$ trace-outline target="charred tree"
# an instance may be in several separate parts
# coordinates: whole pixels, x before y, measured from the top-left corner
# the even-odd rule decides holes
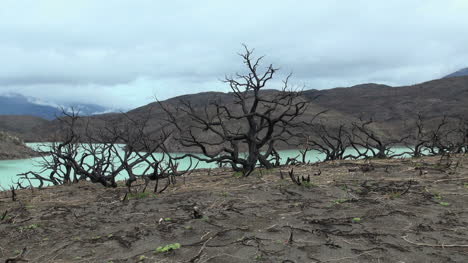
[[[325,155],[324,161],[337,160],[345,159],[351,156],[345,156],[345,152],[350,146],[349,135],[349,131],[347,127],[343,124],[339,125],[337,129],[331,129],[321,122],[317,125],[307,123],[308,130],[313,134],[307,136],[306,140],[307,145],[307,149],[313,149]]]
[[[81,117],[77,114],[64,112],[64,116],[58,119],[62,128],[58,134],[56,141],[50,145],[44,145],[40,172],[30,171],[19,175],[21,180],[29,182],[37,181],[40,188],[45,184],[51,184],[55,185],[75,183],[81,180],[85,180],[100,184],[106,187],[117,187],[117,179],[126,180],[126,184],[129,189],[138,178],[145,179],[146,185],[151,181],[156,181],[155,191],[158,191],[157,187],[159,179],[167,179],[166,189],[168,185],[175,182],[175,177],[188,173],[194,167],[191,162],[188,169],[182,171],[178,169],[179,158],[173,157],[166,149],[164,145],[169,135],[163,128],[160,132],[155,134],[147,131],[146,127],[150,116],[149,111],[145,118],[133,119],[124,113],[124,120],[116,124],[107,122],[101,127],[97,126],[90,117]]]
[[[372,118],[366,121],[360,118],[360,122],[353,122],[351,132],[349,136],[349,141],[351,146],[356,152],[355,158],[380,158],[378,159],[397,157],[402,156],[406,153],[401,153],[395,154],[392,149],[396,146],[404,144],[404,142],[408,136],[406,136],[400,139],[396,139],[388,138],[388,136],[382,136],[377,134],[370,126],[373,122]]]
[[[275,153],[276,144],[280,142],[288,144],[297,135],[292,133],[293,128],[297,126],[297,118],[303,114],[307,106],[307,100],[301,98],[301,92],[290,88],[288,83],[290,76],[286,77],[278,91],[266,90],[269,83],[273,78],[278,69],[269,64],[264,71],[260,67],[263,57],[254,58],[253,52],[244,45],[245,51],[240,55],[247,69],[246,74],[237,74],[233,77],[227,75],[223,81],[230,87],[232,103],[227,105],[215,100],[208,103],[203,110],[198,110],[189,102],[182,99],[177,107],[172,110],[160,103],[169,115],[168,121],[176,126],[180,133],[178,140],[182,146],[195,148],[204,155],[203,157],[191,154],[187,155],[209,163],[213,162],[230,165],[234,171],[242,172],[244,176],[248,176],[258,164],[269,169],[277,164],[278,157]],[[188,116],[190,123],[185,125],[177,118],[182,115]]]

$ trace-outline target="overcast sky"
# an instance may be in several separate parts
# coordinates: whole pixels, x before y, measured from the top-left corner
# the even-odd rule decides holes
[[[372,82],[394,85],[407,85],[441,77],[468,65],[468,0],[405,0],[379,1],[375,0],[277,1],[227,1],[215,0],[211,1],[101,0],[52,1],[32,0],[2,0],[0,11],[0,93],[14,92],[57,103],[74,101],[99,104],[116,108],[132,108],[153,101],[154,96],[163,99],[183,94],[204,91],[228,91],[227,87],[219,81],[226,74],[242,71],[242,62],[237,54],[242,51],[241,42],[255,49],[256,55],[266,55],[265,63],[273,63],[285,73],[293,72],[292,83],[308,88],[323,89]]]

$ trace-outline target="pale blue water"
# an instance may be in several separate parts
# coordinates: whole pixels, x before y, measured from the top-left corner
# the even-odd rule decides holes
[[[9,189],[10,186],[15,184],[18,179],[17,174],[23,173],[29,171],[33,171],[37,172],[40,171],[39,162],[43,159],[40,157],[36,158],[17,160],[6,160],[0,161],[0,190]],[[282,163],[286,162],[288,157],[293,158],[299,155],[298,160],[301,160],[300,154],[299,150],[284,150],[279,152]],[[309,151],[307,155],[306,161],[313,163],[324,159],[324,155],[316,151]],[[218,166],[214,163],[199,162],[197,168],[215,168]],[[179,169],[183,170],[188,168],[190,164],[189,158],[179,161]],[[44,147],[44,144],[38,144],[32,143],[27,145],[32,148]],[[122,173],[117,179],[126,179],[126,174]],[[401,152],[405,150],[402,148],[396,148],[394,152]],[[159,158],[162,154],[154,154]],[[351,153],[355,150],[350,150],[349,153]],[[145,167],[141,167],[141,172]],[[177,154],[173,155],[177,157]],[[195,159],[193,165],[195,165]]]

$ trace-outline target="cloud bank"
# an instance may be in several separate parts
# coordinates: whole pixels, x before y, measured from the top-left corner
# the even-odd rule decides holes
[[[5,0],[0,11],[0,58],[0,93],[14,92],[58,103],[70,101],[99,104],[115,108],[132,108],[154,101],[154,96],[163,99],[187,93],[229,90],[219,80],[226,74],[242,71],[242,62],[236,53],[242,51],[241,42],[255,49],[256,55],[266,55],[265,63],[274,63],[285,74],[293,72],[293,83],[311,88],[320,89],[374,82],[392,85],[407,85],[441,77],[468,65],[468,18],[468,2],[463,0],[337,1],[174,1],[170,2],[141,0],[130,1],[108,0],[62,1],[58,0],[28,1]]]

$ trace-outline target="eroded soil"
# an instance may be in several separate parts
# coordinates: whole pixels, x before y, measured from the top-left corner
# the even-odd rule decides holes
[[[70,186],[51,187],[40,191],[21,190],[17,192],[17,201],[11,201],[11,192],[0,192],[0,258],[35,262],[290,262],[468,262],[468,160],[458,155],[449,169],[436,158],[397,160],[374,160],[369,166],[362,161],[343,161],[265,170],[247,178],[238,178],[229,171],[217,170],[196,172],[161,194],[133,194],[123,201],[127,188],[108,189],[87,183]],[[293,167],[295,175],[310,176],[312,181],[299,186],[290,181],[288,173]],[[177,243],[181,245],[178,249],[157,253],[156,248]],[[203,215],[194,219],[195,205]],[[456,168],[455,161],[461,161]]]

